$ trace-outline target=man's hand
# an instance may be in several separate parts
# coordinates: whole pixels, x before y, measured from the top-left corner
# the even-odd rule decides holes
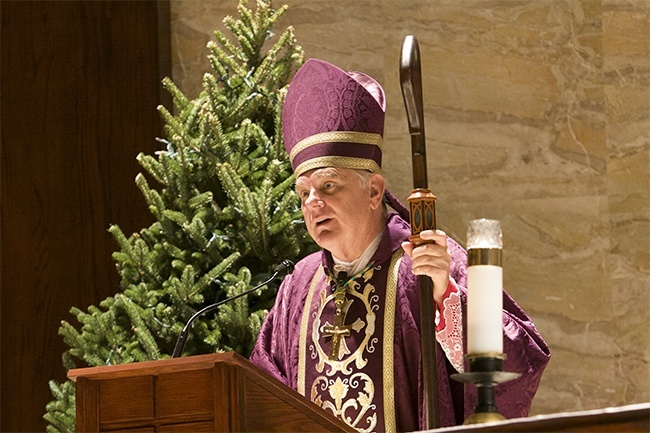
[[[420,233],[420,237],[424,240],[433,242],[416,247],[409,241],[403,242],[402,247],[407,255],[412,258],[412,270],[415,275],[427,275],[432,279],[434,290],[433,296],[436,303],[441,305],[449,283],[449,267],[451,257],[447,247],[447,235],[442,231],[425,230]]]

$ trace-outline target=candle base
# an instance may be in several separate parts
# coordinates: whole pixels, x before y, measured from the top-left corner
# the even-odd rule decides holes
[[[451,378],[460,382],[474,384],[477,388],[478,401],[473,415],[465,420],[464,425],[484,423],[500,421],[506,419],[498,411],[495,400],[495,387],[497,384],[509,381],[518,378],[522,374],[501,371],[503,359],[505,359],[505,354],[482,354],[466,356],[469,362],[469,372],[456,374],[451,375]]]
[[[473,414],[464,421],[463,425],[467,425],[488,423],[502,421],[506,419],[504,416],[497,412],[476,412]]]

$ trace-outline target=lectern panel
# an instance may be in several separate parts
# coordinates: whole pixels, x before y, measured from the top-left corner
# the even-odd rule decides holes
[[[108,430],[104,429],[101,430],[101,433],[156,433],[156,429],[153,427],[138,427],[134,428],[124,428],[112,429]]]
[[[197,423],[189,423],[170,425],[164,425],[157,429],[155,433],[214,433],[215,431],[214,422],[199,422]]]
[[[100,422],[105,423],[136,418],[153,417],[154,413],[153,390],[153,376],[108,379],[100,382],[99,387]]]
[[[255,414],[255,416],[246,417],[243,431],[250,432],[290,431],[317,432],[330,432],[333,425],[323,426],[318,417],[311,418],[312,413],[305,410],[297,404],[293,406],[290,401],[283,401],[282,395],[275,395],[272,389],[267,389],[255,381],[250,379],[245,382],[246,393],[245,402],[245,414]],[[318,414],[325,411],[313,404],[312,410]]]
[[[212,414],[214,410],[212,387],[213,383],[213,369],[210,365],[211,368],[188,371],[159,374],[156,384],[156,417],[164,417],[182,415],[187,416],[193,414]]]

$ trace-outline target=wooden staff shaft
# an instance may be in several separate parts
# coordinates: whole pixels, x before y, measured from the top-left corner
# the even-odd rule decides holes
[[[410,35],[403,40],[400,64],[400,79],[411,139],[414,190],[408,198],[411,214],[411,228],[412,234],[409,238],[416,246],[425,243],[418,234],[423,230],[436,229],[435,206],[436,198],[428,188],[424,120],[419,46],[416,38]],[[440,426],[437,367],[434,315],[433,282],[428,276],[418,276],[420,301],[420,323],[423,385],[425,408],[425,429],[434,429]]]

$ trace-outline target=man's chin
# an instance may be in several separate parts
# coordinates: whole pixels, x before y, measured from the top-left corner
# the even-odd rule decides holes
[[[313,234],[312,237],[317,244],[322,248],[331,251],[331,249],[334,245],[335,237],[333,232],[328,230],[317,230],[317,233]]]

